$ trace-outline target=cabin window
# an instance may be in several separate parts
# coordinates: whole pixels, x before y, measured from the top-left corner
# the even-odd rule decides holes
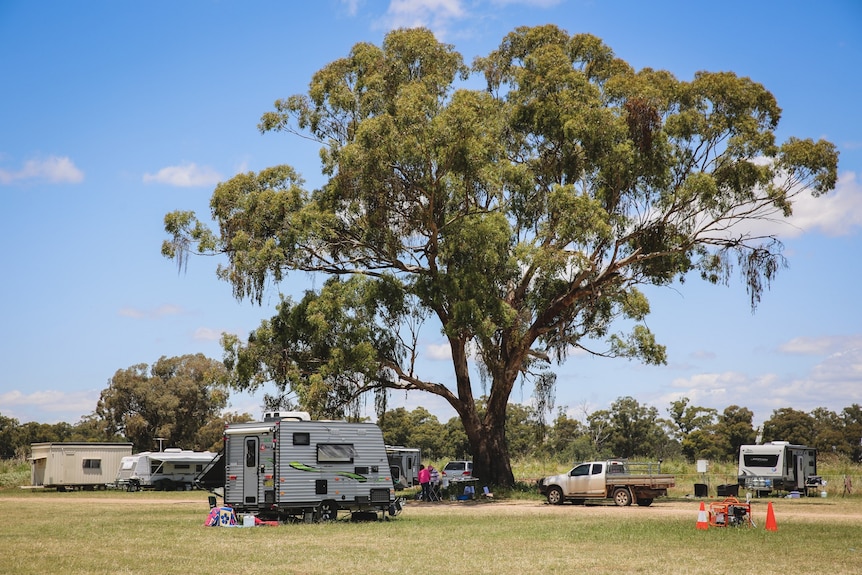
[[[353,444],[318,444],[317,449],[317,459],[318,463],[353,463],[355,455]]]
[[[571,471],[570,475],[574,477],[579,476],[584,476],[589,475],[590,471],[590,464],[584,464],[575,468]]]
[[[597,475],[602,473],[602,464],[600,463],[594,463],[592,466],[592,472],[590,472],[594,475]]]
[[[777,467],[779,455],[775,454],[744,454],[743,457],[744,465],[747,467],[759,467],[770,468]]]
[[[83,469],[101,469],[101,459],[83,459],[82,466]]]
[[[310,445],[310,434],[306,432],[299,433],[293,433],[293,445]]]

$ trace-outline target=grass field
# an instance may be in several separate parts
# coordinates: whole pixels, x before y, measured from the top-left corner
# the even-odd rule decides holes
[[[699,501],[683,498],[659,499],[651,508],[619,508],[611,505],[551,506],[536,498],[460,503],[408,503],[401,515],[390,521],[355,523],[340,519],[334,523],[245,528],[204,527],[208,510],[206,491],[128,493],[116,491],[60,493],[7,489],[0,491],[0,551],[0,573],[23,575],[103,573],[156,575],[212,573],[225,574],[399,573],[403,575],[430,574],[588,573],[785,574],[849,574],[862,572],[862,497],[772,499],[779,530],[764,530],[767,500],[753,501],[754,528],[696,529]]]

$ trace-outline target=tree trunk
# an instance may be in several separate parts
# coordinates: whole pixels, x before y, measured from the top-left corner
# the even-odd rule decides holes
[[[456,378],[458,385],[458,398],[449,397],[451,405],[457,410],[464,427],[473,457],[473,474],[485,485],[508,487],[514,486],[514,477],[511,466],[505,432],[508,400],[518,372],[514,369],[504,373],[511,377],[494,378],[483,417],[478,413],[473,395],[467,363],[466,344],[465,339],[451,338],[450,341]]]
[[[504,404],[503,414],[487,412],[483,422],[476,419],[462,419],[469,442],[473,456],[473,475],[480,480],[480,486],[489,485],[505,487],[514,487],[514,476],[512,470],[505,433],[505,425],[506,417]]]

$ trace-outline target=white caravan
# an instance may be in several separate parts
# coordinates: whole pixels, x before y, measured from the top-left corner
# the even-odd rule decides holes
[[[260,422],[231,423],[225,429],[225,474],[224,503],[240,514],[253,514],[263,519],[283,521],[335,520],[340,509],[350,511],[354,517],[397,515],[401,511],[400,500],[396,499],[381,429],[373,423],[353,423],[341,421],[312,421],[305,418],[273,414]]]
[[[738,485],[761,495],[766,495],[773,491],[797,491],[805,495],[808,488],[821,484],[821,478],[817,476],[816,449],[801,445],[794,445],[784,441],[774,441],[761,445],[740,445],[738,475]]]
[[[194,485],[196,476],[219,455],[210,451],[200,452],[175,448],[169,448],[159,452],[142,452],[122,458],[115,480],[116,487],[130,491],[135,491],[146,488],[166,491],[191,489]]]
[[[396,490],[401,490],[419,485],[418,476],[419,467],[421,460],[421,450],[418,448],[409,448],[401,446],[393,446],[387,445],[386,450],[389,462],[390,473]]]

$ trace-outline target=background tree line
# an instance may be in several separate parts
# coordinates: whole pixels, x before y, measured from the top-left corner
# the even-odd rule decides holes
[[[101,394],[95,411],[75,424],[23,422],[0,414],[0,459],[27,457],[31,443],[81,441],[130,441],[135,451],[158,450],[157,438],[162,438],[164,447],[220,451],[224,427],[228,422],[254,420],[250,414],[223,413],[228,397],[224,364],[199,354],[168,358],[163,356],[154,365],[140,364],[116,371]],[[753,411],[733,404],[719,413],[716,409],[692,405],[688,397],[671,402],[664,417],[658,409],[628,396],[618,398],[608,409],[591,411],[583,405],[576,418],[564,407],[560,407],[552,421],[546,422],[541,409],[516,403],[507,405],[506,436],[511,457],[548,459],[562,463],[604,457],[706,459],[720,461],[735,461],[740,445],[755,443],[758,433],[753,424]],[[862,406],[854,404],[837,413],[822,407],[806,412],[790,408],[776,409],[760,429],[761,441],[782,440],[816,447],[819,451],[852,461],[862,461]],[[425,459],[472,458],[462,420],[454,416],[444,423],[422,406],[409,411],[404,408],[389,409],[378,421],[387,444],[421,448]],[[485,397],[476,402],[480,412],[486,409]]]
[[[740,445],[761,442],[781,440],[816,447],[822,455],[828,453],[849,461],[862,460],[862,406],[854,404],[838,413],[824,408],[817,408],[809,412],[788,408],[776,409],[758,430],[753,425],[754,414],[748,408],[732,405],[721,411],[692,405],[687,397],[673,402],[667,409],[667,417],[662,417],[658,409],[627,396],[618,398],[608,409],[589,412],[584,406],[579,417],[572,417],[565,408],[560,408],[552,422],[545,424],[535,408],[513,403],[508,404],[506,433],[512,458],[542,458],[564,463],[595,458],[616,457],[657,459],[684,458],[691,462],[700,459],[719,461],[736,461]],[[469,446],[458,418],[454,417],[444,424],[421,406],[411,411],[400,408],[386,412],[380,423],[387,443],[421,448],[427,459],[470,457]]]
[[[230,395],[225,382],[226,370],[222,363],[198,353],[176,357],[162,357],[151,366],[144,363],[118,370],[108,382],[108,387],[101,392],[95,411],[74,425],[67,423],[46,424],[31,422],[20,424],[16,419],[0,415],[0,458],[24,457],[29,454],[30,444],[39,442],[109,441],[132,442],[134,451],[156,451],[161,447],[175,447],[200,451],[221,449],[225,424],[234,421],[247,421],[253,419],[249,414],[223,413]]]

